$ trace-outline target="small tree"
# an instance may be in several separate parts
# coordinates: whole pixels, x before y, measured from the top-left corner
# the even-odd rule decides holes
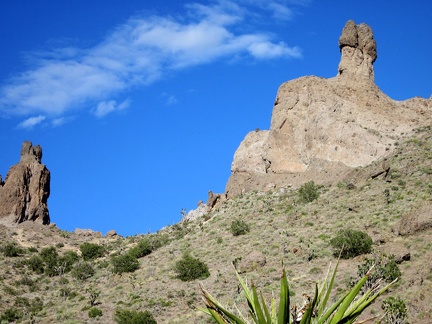
[[[299,189],[299,193],[300,199],[303,202],[307,203],[311,202],[315,200],[319,197],[319,186],[314,183],[314,181],[309,181],[301,186]]]
[[[80,249],[83,259],[86,261],[102,257],[104,255],[105,251],[104,247],[100,245],[86,242],[81,245],[80,244]]]
[[[2,249],[4,256],[9,257],[17,257],[26,252],[14,242],[7,242],[2,248]]]
[[[182,259],[178,260],[175,265],[175,269],[174,269],[177,274],[177,278],[183,281],[189,281],[197,279],[204,279],[210,276],[209,270],[207,265],[203,262],[197,258],[193,258],[188,252],[182,255]]]
[[[51,276],[55,276],[58,275],[57,267],[58,263],[58,254],[55,247],[51,247],[43,248],[40,253],[40,256],[43,261],[45,266],[44,269],[44,273],[51,277]]]
[[[93,276],[95,273],[95,271],[93,267],[90,263],[86,262],[82,262],[82,263],[77,264],[73,269],[71,273],[72,277],[73,277],[79,280],[84,281],[89,278]]]
[[[98,304],[97,299],[99,296],[101,292],[102,291],[97,290],[93,287],[89,287],[86,291],[88,293],[88,297],[91,308],[92,307]]]
[[[358,230],[347,229],[343,229],[338,232],[336,236],[330,240],[330,244],[332,247],[334,256],[339,256],[344,259],[348,259],[362,254],[370,253],[372,248],[372,239],[368,234]]]
[[[139,268],[139,261],[133,255],[129,254],[123,254],[125,255],[116,256],[112,257],[111,262],[113,266],[112,272],[115,273],[120,274],[126,272],[133,272]]]
[[[250,226],[244,221],[240,219],[236,219],[232,221],[230,229],[233,236],[236,236],[243,235],[249,232],[250,230]]]

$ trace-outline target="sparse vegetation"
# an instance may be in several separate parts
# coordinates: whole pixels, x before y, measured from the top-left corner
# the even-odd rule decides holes
[[[116,309],[115,314],[115,319],[116,323],[121,324],[155,324],[157,323],[152,314],[148,311],[135,311],[123,309]]]
[[[391,300],[371,306],[358,321],[374,316],[388,323],[408,323],[430,322],[432,301],[429,289],[432,279],[427,262],[432,256],[431,233],[429,227],[406,235],[397,235],[401,224],[412,217],[413,221],[407,225],[411,231],[417,216],[427,212],[431,201],[432,175],[427,172],[432,156],[432,138],[428,135],[417,142],[400,142],[396,156],[390,154],[386,162],[394,172],[386,177],[381,176],[369,181],[363,176],[374,173],[378,165],[358,168],[359,173],[350,180],[354,187],[338,184],[319,188],[320,198],[309,203],[301,203],[298,190],[290,187],[262,192],[247,192],[242,195],[222,202],[207,215],[200,219],[168,226],[157,233],[142,234],[126,237],[91,237],[63,231],[51,226],[43,227],[34,232],[23,224],[18,227],[0,227],[0,323],[7,323],[9,319],[18,323],[57,323],[114,322],[115,309],[136,313],[148,309],[159,323],[210,323],[211,318],[196,310],[201,304],[197,282],[185,282],[176,278],[175,266],[186,250],[203,262],[213,275],[202,281],[218,294],[214,296],[232,311],[237,308],[244,314],[248,314],[247,303],[243,302],[244,292],[237,288],[236,277],[230,265],[233,261],[242,272],[241,264],[252,250],[262,253],[266,259],[266,264],[242,275],[260,291],[265,301],[270,301],[273,293],[279,293],[280,263],[284,259],[288,278],[292,278],[289,291],[290,304],[303,305],[303,293],[313,297],[315,280],[324,275],[328,264],[335,261],[333,254],[339,255],[340,250],[334,251],[330,242],[342,227],[369,233],[376,241],[371,254],[341,261],[333,290],[335,298],[339,297],[364,275],[372,263],[377,263],[361,291],[374,284],[375,278],[385,278],[380,282],[382,286],[396,277],[401,278],[381,299],[402,297],[405,307],[395,312],[387,311],[399,305]],[[106,248],[103,257],[83,261],[79,248],[86,241]],[[112,258],[127,255],[131,256],[134,272],[119,270],[116,274]],[[251,229],[246,235],[233,237],[230,227],[234,219],[245,220]],[[97,306],[90,307],[88,287],[101,292],[95,302]],[[13,256],[5,256],[3,248],[6,244],[23,250]],[[90,313],[96,307],[103,315],[89,319]],[[388,205],[384,194],[388,188]],[[411,259],[402,258],[409,252]],[[331,296],[328,305],[335,300]]]
[[[332,247],[334,256],[339,256],[344,259],[348,259],[362,254],[370,253],[372,248],[372,240],[368,234],[358,230],[349,229],[339,230],[335,237],[330,240],[330,244]]]
[[[385,312],[384,323],[393,324],[404,324],[408,323],[407,318],[407,310],[405,302],[401,298],[397,297],[387,297],[383,302],[381,307]]]
[[[230,229],[233,236],[237,236],[247,234],[250,230],[250,226],[244,221],[240,219],[236,219],[232,221]]]
[[[189,281],[197,279],[204,279],[210,276],[208,266],[204,262],[198,259],[193,257],[188,253],[184,253],[181,259],[176,262],[175,267],[175,271],[177,275],[177,278],[183,281]]]
[[[96,259],[101,257],[104,255],[105,251],[104,247],[100,245],[86,242],[81,245],[80,244],[80,249],[82,257],[85,261]]]
[[[319,186],[314,183],[316,182],[312,181],[309,181],[302,185],[299,189],[298,194],[299,192],[300,201],[307,203],[313,202],[314,200],[318,199],[319,195]]]
[[[124,273],[127,272],[133,272],[139,268],[139,263],[137,259],[133,255],[129,254],[123,254],[125,255],[114,256],[111,258],[111,262],[113,266],[112,272],[118,274]]]
[[[102,310],[96,307],[92,307],[88,312],[89,319],[90,318],[96,318],[102,316],[103,314]]]

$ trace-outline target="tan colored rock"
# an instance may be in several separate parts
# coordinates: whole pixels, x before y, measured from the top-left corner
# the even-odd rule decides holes
[[[426,230],[432,228],[432,209],[430,203],[426,203],[421,205],[417,208],[409,213],[403,216],[402,217],[396,230],[399,235],[407,235]]]
[[[415,128],[432,124],[431,99],[415,98],[403,101],[395,101],[383,93],[373,82],[373,63],[376,58],[376,45],[371,28],[365,24],[357,25],[350,20],[344,28],[339,43],[342,53],[338,76],[328,79],[312,76],[302,77],[282,84],[278,91],[272,112],[270,129],[266,131],[253,131],[248,133],[235,153],[231,169],[232,173],[226,186],[227,197],[230,198],[252,190],[267,190],[274,187],[297,186],[312,179],[316,182],[323,184],[341,181],[354,168],[367,165],[386,156],[394,150],[396,142],[401,140],[401,133],[408,137]]]
[[[377,58],[376,45],[371,28],[365,24],[356,25],[354,21],[350,20],[346,24],[339,39],[339,46],[342,55],[338,70],[338,76],[347,77],[351,79],[355,78],[359,78],[373,81],[374,77],[373,64]]]
[[[245,257],[241,260],[238,266],[238,272],[241,273],[250,272],[256,270],[265,266],[266,262],[266,258],[263,253],[262,253],[258,251],[253,251],[250,253]]]
[[[105,236],[105,237],[110,238],[117,237],[118,235],[116,231],[117,230],[111,230],[107,232]]]
[[[50,192],[50,173],[44,164],[41,164],[42,154],[42,148],[38,145],[32,147],[32,143],[27,141],[22,144],[20,162],[10,168],[3,184],[0,180],[0,218],[10,218],[10,222],[20,223],[28,220],[37,221],[43,224],[49,224],[50,220],[47,202]]]

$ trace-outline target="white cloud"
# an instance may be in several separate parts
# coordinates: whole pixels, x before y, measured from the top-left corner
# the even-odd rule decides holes
[[[231,61],[233,57],[251,57],[257,60],[300,57],[302,52],[296,47],[290,47],[283,41],[275,42],[268,33],[258,31],[247,33],[240,33],[236,30],[240,23],[244,23],[255,7],[269,12],[274,16],[276,12],[284,16],[289,16],[290,10],[283,0],[276,1],[250,0],[233,1],[221,0],[209,5],[193,3],[186,6],[187,14],[177,19],[159,16],[131,18],[108,35],[102,42],[92,48],[81,49],[68,46],[54,49],[49,53],[37,53],[37,62],[33,68],[18,75],[0,89],[0,114],[25,116],[37,114],[42,114],[56,120],[51,123],[59,126],[62,117],[70,112],[100,102],[93,111],[95,116],[102,117],[112,112],[124,109],[125,102],[118,104],[110,98],[120,95],[122,91],[137,85],[145,85],[156,81],[171,71],[214,61],[225,58]]]
[[[25,120],[17,125],[17,128],[24,129],[30,129],[34,127],[35,125],[39,124],[46,119],[46,117],[41,115],[36,117],[31,117]]]
[[[92,110],[92,112],[96,117],[100,118],[105,116],[111,113],[116,111],[117,112],[127,109],[129,105],[129,101],[127,100],[119,104],[117,104],[117,102],[113,100],[109,101],[105,101],[98,103],[98,104],[95,109]]]

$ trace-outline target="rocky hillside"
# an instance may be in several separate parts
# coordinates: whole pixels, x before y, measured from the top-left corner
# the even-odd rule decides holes
[[[385,314],[380,305],[389,296],[402,299],[407,308],[407,323],[432,323],[432,317],[432,242],[432,129],[430,100],[418,98],[397,102],[384,95],[373,82],[373,63],[377,56],[372,32],[367,25],[348,22],[339,41],[342,57],[337,77],[330,79],[306,77],[285,83],[279,88],[269,130],[249,133],[236,152],[226,193],[219,195],[210,192],[207,203],[202,203],[179,223],[154,233],[123,238],[113,232],[105,237],[91,230],[63,231],[51,223],[46,205],[49,194],[49,172],[41,162],[41,148],[24,142],[20,162],[11,168],[0,188],[0,322],[35,323],[116,323],[115,318],[128,312],[154,318],[159,323],[212,323],[201,311],[200,283],[230,309],[245,307],[232,264],[260,289],[267,300],[278,291],[282,260],[287,270],[293,302],[302,306],[303,294],[312,295],[315,282],[324,277],[330,264],[336,261],[333,240],[341,229],[353,229],[368,235],[372,241],[372,251],[341,260],[333,300],[350,287],[368,260],[392,262],[392,273],[400,273],[398,283],[371,307],[364,316],[378,319]],[[201,270],[207,267],[200,278],[183,282],[178,264],[187,256],[198,258]],[[305,183],[309,183],[310,194],[305,195]]]

